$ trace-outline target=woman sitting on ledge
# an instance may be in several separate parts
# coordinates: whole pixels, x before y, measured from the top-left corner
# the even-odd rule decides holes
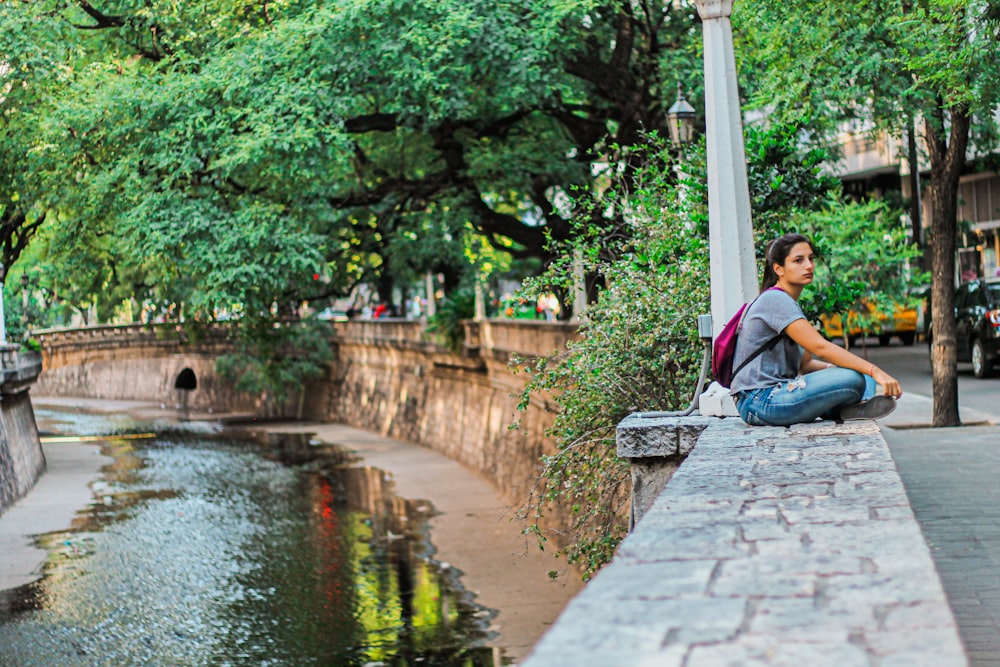
[[[761,295],[747,308],[737,342],[733,363],[739,370],[732,379],[731,388],[740,416],[747,424],[783,426],[811,422],[819,418],[836,420],[877,419],[890,413],[902,391],[898,381],[875,365],[823,338],[806,319],[798,303],[803,288],[813,281],[816,254],[809,239],[799,234],[786,234],[768,244]],[[875,396],[875,382],[883,388],[883,395]],[[744,361],[756,353],[755,357],[740,369]]]

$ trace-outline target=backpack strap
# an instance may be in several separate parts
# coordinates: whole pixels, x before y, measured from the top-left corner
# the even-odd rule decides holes
[[[730,377],[734,379],[741,370],[764,352],[773,348],[781,338],[785,337],[785,333],[778,333],[767,341],[745,359],[739,365],[732,373]],[[763,292],[756,297],[744,311],[740,319],[737,330],[737,334],[742,331],[743,321],[756,301],[763,293]],[[775,290],[784,291],[780,288],[775,286],[764,291]]]
[[[745,359],[741,363],[733,372],[731,376],[734,379],[741,370],[764,352],[773,348],[784,335],[782,332],[769,339],[760,347]]]

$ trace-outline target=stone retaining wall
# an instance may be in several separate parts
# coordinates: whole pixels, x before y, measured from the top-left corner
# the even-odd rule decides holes
[[[231,383],[220,378],[216,371],[217,355],[193,353],[149,353],[145,355],[134,354],[131,349],[123,349],[112,355],[96,355],[75,365],[64,365],[51,370],[46,368],[32,392],[39,396],[66,396],[116,400],[145,401],[155,402],[171,408],[187,408],[191,410],[259,414],[265,413],[264,401],[258,396],[235,391]],[[189,369],[197,380],[197,389],[192,391],[178,390],[175,385],[184,369]]]
[[[0,404],[0,516],[31,489],[45,469],[45,460],[40,443],[31,403],[27,392],[22,392],[12,395],[3,395]]]
[[[3,359],[0,368],[3,378],[0,384],[0,515],[32,489],[45,468],[45,458],[41,446],[28,389],[37,377],[40,367],[37,356],[32,353],[22,353],[17,345],[5,345],[0,353]]]
[[[324,378],[294,389],[285,405],[274,405],[260,397],[239,393],[216,373],[215,360],[226,348],[226,328],[221,325],[199,330],[199,339],[193,340],[184,327],[174,324],[109,326],[34,332],[43,352],[44,370],[33,392],[41,396],[74,396],[118,400],[142,400],[197,410],[340,422],[429,447],[482,472],[511,500],[520,502],[537,476],[539,456],[554,446],[545,433],[555,415],[546,397],[534,397],[526,412],[518,413],[517,406],[526,375],[514,375],[507,364],[514,356],[528,359],[562,350],[576,332],[576,325],[539,321],[495,320],[467,323],[465,343],[459,351],[449,350],[421,321],[381,319],[331,323],[330,341],[335,357]],[[174,388],[183,370],[189,369],[198,382],[193,392]],[[522,428],[511,430],[510,425],[520,419]]]
[[[389,322],[353,321],[335,325],[336,360],[323,381],[309,383],[303,414],[308,419],[338,422],[429,447],[482,473],[513,501],[522,502],[538,474],[540,454],[552,451],[553,443],[545,433],[554,416],[551,404],[543,398],[536,400],[521,414],[516,408],[526,376],[513,374],[507,364],[513,357],[530,358],[558,351],[575,335],[576,326],[559,323],[500,321],[469,323],[462,353],[454,353],[428,337],[420,322]],[[509,428],[520,419],[520,429]]]
[[[696,667],[717,665],[811,667],[963,666],[968,664],[949,605],[887,447],[874,422],[821,423],[785,428],[748,427],[738,419],[710,419],[694,448],[617,551],[616,556],[571,603],[523,664],[527,667]],[[646,448],[646,458],[668,458],[677,447],[677,437],[667,438],[661,453]],[[664,429],[662,424],[632,424],[628,428]]]

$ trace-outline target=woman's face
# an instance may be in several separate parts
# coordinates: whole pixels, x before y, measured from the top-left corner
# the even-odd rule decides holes
[[[794,245],[788,255],[783,265],[775,264],[775,271],[781,281],[791,286],[804,286],[812,283],[815,266],[815,254],[810,244],[805,242],[801,242]]]

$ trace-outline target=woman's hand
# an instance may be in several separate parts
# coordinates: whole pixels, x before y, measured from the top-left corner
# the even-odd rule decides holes
[[[883,387],[883,394],[894,398],[898,398],[902,395],[902,391],[900,383],[890,375],[878,367],[873,365],[871,371],[871,376],[875,382]]]

